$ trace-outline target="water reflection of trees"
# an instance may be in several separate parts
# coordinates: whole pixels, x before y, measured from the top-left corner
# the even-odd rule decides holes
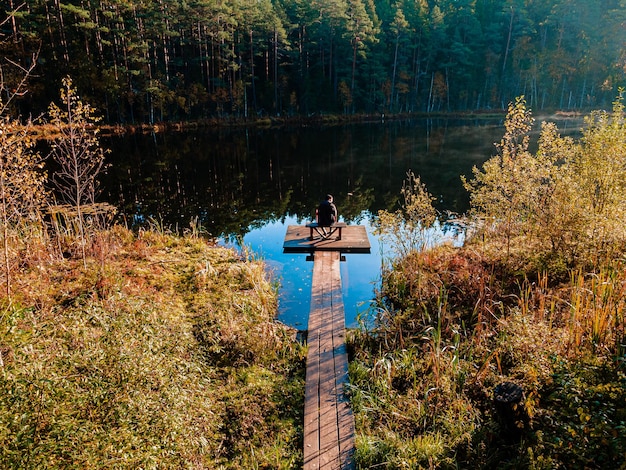
[[[252,228],[293,215],[299,220],[310,220],[320,197],[327,192],[334,192],[345,220],[353,220],[371,204],[373,189],[363,188],[359,184],[350,191],[338,187],[337,178],[326,174],[326,165],[318,165],[308,152],[301,152],[299,143],[290,139],[274,142],[270,139],[249,139],[246,133],[233,135],[213,133],[209,134],[170,134],[113,139],[108,143],[112,150],[112,166],[106,179],[107,197],[112,201],[119,201],[120,211],[133,223],[145,223],[152,219],[176,230],[185,229],[191,220],[196,220],[213,235],[243,235]]]
[[[500,130],[491,126],[487,135],[458,126],[410,126],[399,124],[390,126],[368,125],[301,130],[247,130],[141,135],[113,138],[104,144],[111,148],[110,160],[112,164],[104,183],[108,200],[119,206],[131,223],[143,223],[152,217],[171,229],[184,230],[195,219],[212,235],[238,236],[267,223],[293,217],[299,221],[310,220],[319,201],[327,193],[334,194],[341,216],[348,222],[358,223],[365,212],[374,214],[381,209],[394,209],[402,182],[408,168],[420,175],[432,193],[444,203],[462,206],[465,202],[459,175],[471,173],[471,167],[490,156],[491,143],[500,138]],[[479,154],[472,153],[473,148],[479,149]]]

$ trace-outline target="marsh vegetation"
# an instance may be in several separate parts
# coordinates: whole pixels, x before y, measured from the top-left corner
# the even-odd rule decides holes
[[[462,249],[443,246],[424,250],[418,238],[412,246],[404,231],[418,232],[431,215],[429,193],[411,173],[403,190],[402,208],[395,214],[381,213],[379,231],[396,245],[399,255],[389,260],[384,271],[375,326],[351,332],[351,398],[357,421],[357,459],[359,468],[617,468],[624,464],[626,409],[626,393],[624,319],[626,286],[624,217],[626,206],[626,130],[621,98],[615,101],[613,111],[591,113],[580,140],[561,137],[554,124],[543,124],[537,152],[528,151],[531,115],[522,97],[509,107],[505,135],[497,146],[498,152],[466,182],[472,205],[470,216],[471,237]],[[523,392],[514,400],[505,400],[497,393],[505,387]]]

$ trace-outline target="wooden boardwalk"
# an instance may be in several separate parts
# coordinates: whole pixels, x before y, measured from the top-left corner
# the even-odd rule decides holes
[[[314,262],[312,282],[311,307],[308,328],[308,348],[304,416],[304,470],[354,470],[355,428],[354,417],[345,393],[348,380],[348,364],[345,340],[345,322],[340,265],[343,253],[370,253],[370,244],[365,226],[344,226],[341,240],[312,238],[310,227],[293,225],[288,227],[283,246],[284,253],[308,253]]]
[[[345,324],[340,272],[341,253],[337,251],[315,251],[312,286],[311,309],[308,328],[308,347],[304,417],[304,469],[353,469],[354,435],[355,429],[354,418],[345,394],[345,385],[348,381],[348,364],[345,340]]]

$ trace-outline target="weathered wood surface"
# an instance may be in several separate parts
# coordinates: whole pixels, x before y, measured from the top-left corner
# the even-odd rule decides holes
[[[311,306],[308,330],[308,347],[304,418],[304,470],[323,469],[353,469],[354,435],[355,431],[354,419],[344,388],[348,381],[348,365],[345,341],[345,324],[340,272],[340,253],[330,251],[316,252],[314,260]]]
[[[310,240],[310,228],[305,226],[293,225],[288,226],[282,250],[286,253],[305,253],[325,251],[338,251],[344,253],[370,253],[371,248],[368,236],[365,227],[361,225],[348,225],[343,227],[341,240],[337,240],[332,238],[326,239],[317,238]]]

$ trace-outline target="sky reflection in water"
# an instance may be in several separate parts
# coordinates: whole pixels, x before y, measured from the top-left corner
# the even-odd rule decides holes
[[[283,221],[272,222],[260,228],[251,230],[244,238],[244,245],[265,261],[272,275],[279,283],[279,320],[290,326],[302,330],[307,329],[308,317],[310,308],[311,286],[313,263],[306,260],[306,254],[283,253],[283,241],[288,225],[299,225],[295,217],[288,217]],[[381,268],[383,260],[388,260],[391,255],[389,248],[385,246],[373,232],[373,228],[366,216],[361,223],[366,227],[371,246],[371,254],[345,254],[346,261],[341,263],[341,275],[346,324],[349,329],[358,325],[358,317],[362,316],[366,323],[371,324],[374,318],[373,300],[375,296],[375,289],[379,287]],[[437,227],[430,232],[429,237],[434,243],[448,241],[458,246],[463,243],[464,235],[453,230]]]

